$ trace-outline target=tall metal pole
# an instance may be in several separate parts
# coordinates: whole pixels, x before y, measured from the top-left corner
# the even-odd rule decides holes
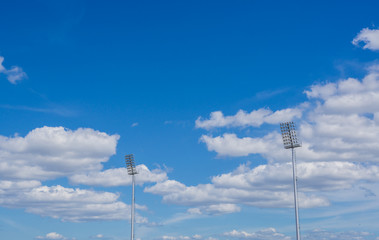
[[[282,135],[284,147],[285,149],[289,149],[289,147],[292,151],[292,161],[293,179],[294,199],[295,211],[296,233],[296,240],[300,240],[300,230],[299,217],[298,204],[297,183],[297,178],[296,159],[296,155],[295,148],[297,147],[301,147],[301,143],[298,140],[296,134],[295,126],[293,122],[286,122],[280,124]]]
[[[294,197],[295,210],[296,226],[296,239],[299,240],[300,240],[300,229],[298,211],[298,204],[297,185],[297,178],[296,159],[296,153],[294,148],[292,148],[292,161],[293,175],[293,179]]]
[[[135,213],[135,174],[139,174],[138,173],[136,170],[133,153],[125,156],[125,160],[127,168],[128,174],[132,176],[132,195],[131,214],[131,240],[134,240],[134,231]]]
[[[136,176],[132,175],[132,198],[131,215],[131,240],[134,240],[134,223],[135,207],[135,177]]]

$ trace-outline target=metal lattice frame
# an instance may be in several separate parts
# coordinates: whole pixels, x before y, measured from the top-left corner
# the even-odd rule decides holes
[[[134,155],[132,154],[130,154],[125,156],[125,160],[129,176],[130,175],[134,175],[139,173],[136,170],[135,166]]]
[[[301,143],[299,141],[297,137],[296,132],[295,124],[292,122],[284,122],[286,123],[281,123],[280,125],[283,141],[284,147],[285,149],[301,147]]]

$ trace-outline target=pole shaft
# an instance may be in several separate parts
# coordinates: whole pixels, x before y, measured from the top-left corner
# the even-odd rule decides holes
[[[131,240],[134,240],[134,223],[135,207],[135,188],[134,190],[135,186],[135,177],[136,176],[132,175],[132,198],[131,215]]]
[[[300,229],[298,211],[298,205],[297,186],[297,180],[296,161],[296,155],[295,150],[296,149],[292,148],[292,159],[293,177],[294,195],[295,212],[296,224],[296,239],[299,240],[300,240]]]

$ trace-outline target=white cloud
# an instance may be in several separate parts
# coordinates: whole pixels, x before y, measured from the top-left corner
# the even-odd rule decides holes
[[[191,236],[193,237],[180,235],[178,236],[173,236],[165,235],[160,238],[160,239],[165,240],[184,240],[197,239],[201,239],[201,236],[196,234],[197,235]]]
[[[194,208],[192,208],[188,209],[188,212],[192,214],[197,214],[216,215],[227,214],[231,213],[238,212],[242,209],[241,208],[235,204],[215,204],[213,205],[205,206]]]
[[[332,232],[320,229],[316,229],[304,235],[304,239],[313,240],[327,239],[330,240],[371,240],[375,238],[374,234],[367,232],[347,231],[349,232]]]
[[[175,180],[165,180],[167,181],[159,182],[159,183],[149,187],[145,188],[146,193],[147,192],[150,192],[156,194],[162,195],[167,194],[171,194],[169,193],[184,191],[186,188],[187,187],[183,184]]]
[[[336,83],[318,84],[311,86],[310,90],[306,90],[305,93],[310,100],[322,100],[320,108],[316,109],[317,111],[329,114],[350,114],[373,113],[379,112],[379,107],[373,103],[379,101],[379,71],[378,66],[375,65],[370,68],[367,75],[360,81],[354,78],[350,78],[341,80]]]
[[[379,167],[375,166],[368,166],[345,162],[307,162],[297,164],[297,172],[299,188],[302,192],[329,191],[351,188],[356,181],[375,182],[379,180]],[[211,182],[218,187],[230,188],[272,190],[277,189],[279,192],[285,190],[292,191],[292,163],[277,163],[275,164],[261,165],[251,169],[245,165],[241,165],[236,171],[213,177]]]
[[[196,121],[196,127],[199,128],[209,129],[219,127],[246,127],[250,126],[259,127],[264,123],[275,124],[279,123],[283,121],[289,121],[295,118],[300,118],[302,115],[302,110],[299,108],[289,108],[273,112],[270,109],[262,108],[261,109],[250,111],[252,112],[248,113],[240,109],[235,116],[227,116],[225,117],[221,111],[215,111],[210,114],[210,119],[204,121],[200,116]]]
[[[269,134],[262,138],[253,138],[247,137],[243,138],[239,138],[233,133],[226,133],[221,136],[214,137],[206,135],[202,135],[199,141],[206,143],[208,150],[217,152],[218,156],[231,156],[235,157],[240,156],[246,156],[250,154],[259,154],[274,153],[273,149],[274,150],[281,149],[282,142],[281,136],[276,133]]]
[[[52,233],[48,233],[44,236],[37,236],[36,239],[52,240],[67,240],[69,239],[60,234],[55,232],[50,232]]]
[[[331,96],[335,94],[337,90],[336,88],[337,88],[335,83],[328,83],[324,85],[321,85],[318,84],[311,86],[311,90],[308,90],[304,91],[308,98],[316,98],[327,99]]]
[[[24,192],[20,192],[0,198],[0,202],[2,206],[16,208],[25,208],[27,212],[59,219],[63,221],[78,222],[104,220],[111,220],[130,219],[130,206],[129,206],[122,202],[118,201],[119,195],[114,193],[106,192],[100,192],[89,190],[66,188],[58,185],[50,187],[46,186],[37,187]],[[137,215],[135,220],[139,223],[147,223],[146,219],[138,215]]]
[[[158,183],[151,187],[147,187],[143,190],[149,193],[163,195],[163,202],[193,207],[188,211],[193,214],[222,214],[236,212],[240,211],[240,207],[235,204],[240,204],[261,207],[293,207],[293,198],[292,191],[280,191],[276,188],[270,189],[269,186],[265,189],[248,189],[238,186],[239,185],[231,186],[219,184],[200,184],[196,186],[186,186],[174,180],[169,180],[169,184],[167,181]],[[312,195],[309,196],[301,192],[298,197],[301,199],[302,207],[308,208],[313,207],[327,206],[329,203],[325,198]],[[176,188],[171,188],[166,186],[176,186]]]
[[[42,184],[38,181],[33,180],[31,181],[16,181],[0,180],[0,193],[4,194],[7,193],[15,191],[19,191],[21,190],[34,188],[37,187],[38,187]]]
[[[115,154],[115,150],[119,136],[117,135],[111,135],[88,128],[80,128],[74,131],[60,127],[43,127],[34,129],[24,137],[15,136],[11,137],[0,136],[0,174],[2,179],[23,179],[40,180],[53,179],[58,177],[67,176],[82,172],[100,170],[102,169],[102,162],[106,162],[111,155]]]
[[[92,239],[101,239],[106,240],[115,239],[112,237],[107,237],[102,234],[96,234],[96,235],[89,237]],[[138,238],[136,239],[138,240]]]
[[[98,234],[93,237],[94,238],[101,239],[105,237],[101,234]]]
[[[131,177],[128,177],[127,167],[123,168],[118,168],[110,169],[100,172],[90,172],[86,174],[80,174],[74,175],[69,178],[71,183],[76,184],[80,184],[100,186],[122,186],[131,185],[132,182]],[[136,180],[136,184],[142,185],[147,182],[159,182],[163,181],[167,179],[167,174],[161,170],[157,169],[150,171],[145,165],[141,164],[136,167],[138,174],[134,176]]]
[[[2,73],[6,70],[4,66],[3,65],[4,57],[0,56],[0,73]]]
[[[364,49],[375,50],[379,50],[379,29],[373,29],[365,28],[361,30],[353,40],[352,43],[357,46],[362,42],[364,43],[363,48]]]
[[[263,240],[291,240],[291,237],[285,235],[276,231],[276,229],[272,228],[268,228],[256,232],[250,233],[244,231],[240,231],[234,230],[233,231],[224,233],[224,237],[225,236],[233,238],[244,239]]]
[[[17,84],[20,81],[26,78],[27,78],[27,76],[25,72],[24,73],[21,67],[15,66],[11,67],[11,69],[6,69],[3,65],[4,57],[0,56],[0,73],[1,73],[5,74],[9,82],[13,84]]]
[[[15,66],[12,67],[12,68],[6,71],[7,78],[9,82],[13,84],[17,84],[20,81],[26,78],[27,76],[25,72],[23,72],[22,68]]]
[[[26,211],[44,216],[49,216],[55,218],[60,218],[65,221],[79,221],[84,220],[89,212],[91,212],[90,216],[94,218],[100,218],[105,208],[113,207],[117,210],[112,212],[117,214],[118,210],[126,210],[128,208],[122,203],[117,203],[118,195],[111,193],[100,193],[88,190],[65,188],[59,185],[51,187],[44,186],[32,189],[15,195],[11,198],[1,199],[2,206],[11,207],[22,207],[26,208]]]

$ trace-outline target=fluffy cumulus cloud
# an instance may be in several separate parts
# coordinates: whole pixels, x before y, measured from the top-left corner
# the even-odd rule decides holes
[[[300,118],[302,115],[302,110],[299,108],[289,108],[273,112],[270,109],[262,108],[257,110],[254,110],[249,113],[242,110],[238,111],[234,116],[224,116],[221,111],[216,111],[211,113],[209,119],[203,120],[200,116],[195,123],[197,128],[209,129],[219,127],[245,127],[252,126],[256,127],[260,126],[265,123],[274,124],[279,123],[283,121],[289,121],[295,118]]]
[[[170,180],[158,183],[150,187],[146,187],[144,191],[149,193],[162,195],[164,202],[193,207],[187,211],[192,214],[199,214],[216,215],[236,212],[240,212],[239,204],[261,207],[293,207],[293,197],[292,192],[287,190],[290,188],[290,175],[285,183],[280,183],[284,187],[278,190],[276,186],[272,189],[272,185],[267,185],[263,187],[246,187],[244,183],[231,184],[230,182],[223,184],[220,180],[207,184],[201,184],[194,186],[187,186],[174,180]],[[327,206],[329,203],[325,198],[312,195],[307,195],[302,192],[299,196],[302,203],[302,207],[314,207]],[[222,176],[213,178],[213,179],[222,178]]]
[[[235,204],[214,204],[216,205],[211,205],[188,209],[188,212],[192,214],[198,214],[215,215],[232,213],[241,211],[240,210],[240,207]]]
[[[76,130],[71,130],[60,127],[43,127],[32,130],[24,137],[16,135],[12,137],[0,136],[0,206],[12,208],[23,208],[27,212],[59,219],[63,221],[79,222],[101,220],[117,220],[130,218],[130,206],[119,200],[119,194],[85,189],[64,187],[59,185],[53,186],[43,186],[44,181],[65,177],[69,179],[71,184],[76,184],[96,186],[119,186],[131,184],[126,168],[119,168],[102,170],[104,164],[116,151],[116,147],[119,136],[113,135],[87,128],[80,128]],[[161,182],[167,180],[167,173],[158,169],[150,170],[144,165],[137,165],[138,174],[137,183],[141,185],[147,182]],[[136,213],[136,223],[148,223],[147,219]],[[137,204],[136,208],[140,210],[146,210],[147,206],[141,206]]]
[[[81,128],[73,131],[62,127],[43,127],[32,130],[24,137],[17,136],[11,137],[0,136],[0,206],[14,208],[23,208],[27,212],[73,222],[101,220],[129,219],[130,213],[130,207],[119,200],[119,194],[75,188],[69,188],[58,185],[54,186],[43,186],[43,181],[63,177],[68,177],[85,173],[99,171],[103,168],[102,163],[106,161],[114,154],[119,136],[111,135],[91,129]],[[52,239],[59,236],[55,233],[51,233],[39,239]],[[143,172],[150,173],[147,177],[155,175],[142,165],[139,169]],[[136,220],[142,224],[148,221],[137,214]],[[164,178],[165,174],[158,175],[155,179]],[[138,206],[142,209],[147,207]]]
[[[268,228],[256,232],[250,233],[249,232],[233,230],[234,231],[224,233],[224,237],[225,236],[229,238],[245,239],[260,240],[291,240],[291,237],[285,235],[276,231],[276,229],[272,228]]]
[[[375,182],[379,180],[379,167],[375,166],[368,166],[344,162],[306,162],[297,165],[297,174],[299,182],[299,186],[302,190],[307,192],[324,191],[332,191],[342,189],[351,188],[356,181]],[[272,190],[283,190],[290,191],[292,187],[292,167],[291,163],[278,163],[274,164],[262,165],[250,169],[247,165],[242,165],[233,172],[213,177],[212,181],[215,186],[257,190],[261,189]]]
[[[265,155],[266,158],[270,159],[276,156],[276,157],[285,156],[284,151],[281,146],[282,144],[282,140],[280,134],[274,132],[267,135],[262,138],[253,138],[249,137],[239,138],[236,134],[232,133],[226,133],[220,136],[213,137],[209,135],[202,135],[200,141],[205,143],[209,151],[214,151],[220,156],[233,156],[231,157],[247,156],[250,154],[260,154]],[[273,151],[278,149],[280,151]],[[271,155],[275,154],[275,156]]]
[[[9,82],[13,84],[16,84],[27,77],[26,73],[20,67],[16,66],[11,67],[10,69],[6,69],[3,65],[4,59],[4,57],[0,56],[0,73],[5,74],[6,77]]]
[[[11,137],[0,136],[0,174],[2,179],[33,180],[39,180],[54,179],[59,177],[68,176],[85,171],[93,171],[102,169],[102,163],[108,160],[110,156],[114,154],[119,136],[117,135],[111,135],[88,128],[80,128],[74,131],[60,127],[43,127],[32,130],[24,137],[17,136]]]
[[[363,46],[361,46],[365,49],[375,50],[379,50],[379,29],[375,29],[363,28],[353,40],[352,43],[355,45],[359,45],[363,42]]]
[[[107,192],[100,192],[89,190],[66,188],[58,185],[53,187],[44,186],[33,188],[26,191],[21,191],[11,194],[7,194],[7,197],[0,200],[2,206],[14,208],[25,208],[27,212],[63,220],[64,221],[78,222],[100,220],[110,220],[129,219],[130,213],[130,206],[118,200],[119,196],[118,194]],[[143,217],[137,216],[136,221],[144,224],[147,220]]]
[[[69,240],[69,238],[67,238],[60,234],[55,232],[52,232],[48,233],[44,236],[39,236],[35,237],[35,239],[50,240]]]

